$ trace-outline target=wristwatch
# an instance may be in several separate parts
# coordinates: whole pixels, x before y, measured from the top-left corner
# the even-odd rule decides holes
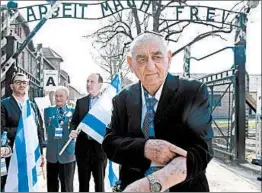
[[[162,186],[158,179],[155,178],[153,174],[149,174],[151,175],[147,175],[147,177],[150,183],[150,191],[153,192],[160,192],[162,190]]]

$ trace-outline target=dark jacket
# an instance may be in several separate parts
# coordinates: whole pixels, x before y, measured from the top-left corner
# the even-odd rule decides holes
[[[160,100],[156,112],[154,120],[155,138],[165,140],[188,151],[187,160],[187,177],[185,181],[169,189],[171,192],[178,191],[209,191],[208,183],[206,179],[205,172],[207,165],[213,156],[212,145],[211,145],[213,133],[211,126],[211,109],[209,105],[207,87],[203,84],[195,80],[187,80],[168,74],[167,78],[164,84]],[[112,113],[111,124],[107,130],[102,146],[109,159],[117,163],[121,164],[120,174],[121,186],[122,190],[128,185],[133,182],[144,177],[145,172],[150,166],[151,161],[144,157],[144,147],[147,140],[144,137],[141,127],[141,117],[142,107],[141,88],[140,84],[134,84],[121,91],[118,95],[113,98],[113,109]]]
[[[105,154],[102,149],[101,144],[94,140],[92,140],[88,139],[88,135],[85,132],[81,131],[76,141],[76,151],[75,149],[76,158],[87,158],[91,160],[102,159],[107,159]],[[77,100],[75,109],[71,122],[71,129],[75,130],[80,123],[88,112],[89,110],[89,103],[90,99],[89,95],[87,96]]]
[[[64,146],[67,142],[69,138],[70,130],[70,120],[71,120],[74,109],[70,107],[66,107],[67,111],[65,114],[64,121],[62,128],[63,128],[63,133],[62,138],[58,140],[54,138],[55,136],[55,129],[59,127],[58,114],[57,108],[56,106],[52,106],[44,109],[44,114],[47,137],[47,141],[46,156],[47,161],[51,163],[55,163],[58,162],[62,164],[69,163],[75,161],[75,139],[70,142],[65,150],[62,155],[59,155],[59,153]]]
[[[10,143],[11,148],[13,148],[13,146],[19,121],[21,113],[21,111],[16,101],[13,96],[9,96],[11,97],[6,98],[1,101],[1,131],[7,131],[7,136],[10,141],[9,145]],[[42,124],[40,122],[39,112],[37,108],[34,103],[31,103],[32,108],[35,114],[35,118],[37,126],[38,132],[38,136],[40,147],[41,153],[43,152],[42,147],[44,139],[44,132]]]

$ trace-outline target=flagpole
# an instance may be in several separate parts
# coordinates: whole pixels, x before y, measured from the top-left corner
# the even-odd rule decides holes
[[[42,168],[42,171],[43,179],[46,180],[46,173],[44,167],[40,167]]]
[[[70,137],[66,144],[64,146],[59,153],[59,156],[61,156],[71,141],[73,140],[72,137]],[[81,128],[76,129],[77,132],[80,133],[81,132]]]
[[[69,144],[72,140],[72,138],[70,137],[66,144],[65,144],[59,153],[59,156],[61,156]],[[114,76],[119,75],[120,78],[121,76],[121,74],[119,74],[123,72],[122,71],[121,69],[119,72],[115,74],[116,75]],[[80,133],[82,129],[81,128],[77,128],[76,130],[79,134]],[[107,91],[108,86],[105,90],[104,88],[104,93],[106,89]],[[110,84],[109,82],[108,84]]]
[[[72,140],[71,136],[69,139],[63,147],[59,153],[59,156],[61,156],[69,144]],[[82,129],[81,128],[77,128],[76,130],[79,134],[80,133]],[[105,88],[105,90],[106,90],[106,89]],[[92,107],[91,106],[91,108],[92,108]]]

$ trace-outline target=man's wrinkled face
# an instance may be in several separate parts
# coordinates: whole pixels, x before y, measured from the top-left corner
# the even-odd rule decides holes
[[[68,99],[67,93],[63,90],[57,90],[55,93],[55,103],[56,105],[61,107],[65,105]]]
[[[12,90],[15,95],[23,95],[27,94],[28,90],[28,81],[25,81],[17,80],[13,82],[14,83],[10,85]]]
[[[149,90],[153,90],[156,91],[162,84],[165,80],[165,78],[169,68],[171,60],[171,52],[167,52],[165,46],[158,41],[151,40],[153,41],[148,41],[142,42],[136,46],[134,48],[132,54],[132,58],[130,57],[127,58],[129,66],[139,79],[144,87]]]
[[[99,83],[99,76],[96,74],[92,74],[88,77],[87,82],[87,89],[88,93],[92,95],[92,96],[96,96],[99,93],[102,86],[102,83]]]

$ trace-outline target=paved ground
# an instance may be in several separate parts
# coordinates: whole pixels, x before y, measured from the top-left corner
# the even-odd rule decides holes
[[[214,159],[210,164],[207,169],[207,175],[210,186],[210,191],[213,192],[261,192],[261,182],[256,179],[258,176],[255,175],[248,171],[238,167],[235,167],[229,166],[218,161]]]
[[[257,180],[256,181],[257,176],[252,174],[252,173],[234,166],[230,166],[223,163],[215,159],[213,159],[209,165],[207,169],[207,175],[210,186],[211,193],[212,192],[261,192],[261,182]],[[40,184],[39,190],[45,192],[46,190],[46,180],[45,182],[43,178],[40,174],[39,179],[40,177]],[[74,183],[75,188],[75,192],[78,192],[78,182],[77,173],[76,171]],[[111,189],[110,189],[108,184],[106,182],[106,191],[111,193]],[[91,191],[94,192],[93,184],[93,180],[91,180]]]

